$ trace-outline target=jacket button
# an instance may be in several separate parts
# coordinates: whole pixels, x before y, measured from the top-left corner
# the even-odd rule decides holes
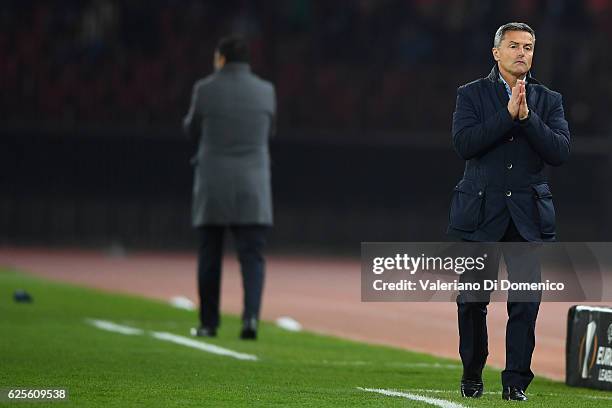
[[[507,193],[505,193],[507,197],[509,197],[513,194],[512,193],[509,189],[508,191],[505,192]]]
[[[507,165],[507,169],[509,169],[509,170],[513,168],[513,166],[511,163]]]
[[[514,139],[514,137],[512,136],[507,140],[510,142],[512,142]]]

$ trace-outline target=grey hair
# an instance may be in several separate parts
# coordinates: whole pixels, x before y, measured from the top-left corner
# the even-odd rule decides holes
[[[498,49],[504,36],[507,31],[523,31],[527,32],[531,34],[535,44],[535,31],[528,25],[524,23],[512,22],[503,25],[499,27],[495,34],[494,39],[493,46]]]

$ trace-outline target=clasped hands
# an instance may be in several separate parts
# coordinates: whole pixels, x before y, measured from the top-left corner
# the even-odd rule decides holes
[[[512,89],[512,95],[511,95],[508,103],[507,108],[513,120],[519,119],[520,120],[526,120],[529,114],[529,109],[527,104],[526,95],[526,80],[517,80],[516,84]]]

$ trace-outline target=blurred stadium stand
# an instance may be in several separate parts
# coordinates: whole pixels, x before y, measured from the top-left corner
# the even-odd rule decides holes
[[[611,155],[612,57],[612,0],[513,1],[395,0],[325,1],[321,0],[129,1],[53,1],[3,0],[0,4],[0,182],[0,244],[119,245],[147,247],[187,247],[196,243],[189,225],[191,171],[188,162],[194,146],[180,134],[180,122],[187,109],[193,81],[212,72],[212,54],[219,36],[238,31],[250,38],[254,71],[277,85],[279,108],[279,135],[272,143],[276,222],[271,243],[277,247],[354,248],[364,240],[443,240],[450,192],[461,173],[462,164],[450,147],[450,123],[457,86],[490,72],[492,35],[498,26],[510,20],[526,21],[536,29],[537,39],[534,73],[542,82],[564,94],[565,107],[574,140],[574,154],[568,164],[551,172],[562,240],[611,240]]]

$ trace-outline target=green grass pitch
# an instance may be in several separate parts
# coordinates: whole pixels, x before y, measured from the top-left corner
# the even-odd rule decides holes
[[[287,332],[271,324],[263,323],[256,343],[238,340],[239,320],[233,316],[225,316],[217,338],[205,341],[237,352],[257,355],[258,361],[243,361],[160,340],[148,335],[153,330],[188,336],[188,329],[196,323],[196,313],[174,308],[164,303],[136,297],[116,295],[79,287],[49,282],[7,269],[0,269],[0,389],[15,388],[41,389],[66,388],[70,395],[68,401],[48,402],[0,402],[0,406],[37,407],[49,406],[102,407],[210,407],[270,406],[349,407],[357,406],[432,407],[429,403],[363,391],[360,387],[394,390],[452,402],[468,407],[507,407],[510,403],[501,401],[499,371],[490,369],[485,372],[485,396],[479,400],[463,400],[458,394],[458,383],[461,373],[459,362],[387,347],[376,346],[303,332]],[[611,393],[567,387],[563,384],[536,377],[528,391],[530,407],[612,407]],[[144,330],[142,335],[127,335],[101,330],[87,323],[86,318],[102,319]],[[35,298],[32,304],[19,304],[12,301],[13,290],[24,288]]]

